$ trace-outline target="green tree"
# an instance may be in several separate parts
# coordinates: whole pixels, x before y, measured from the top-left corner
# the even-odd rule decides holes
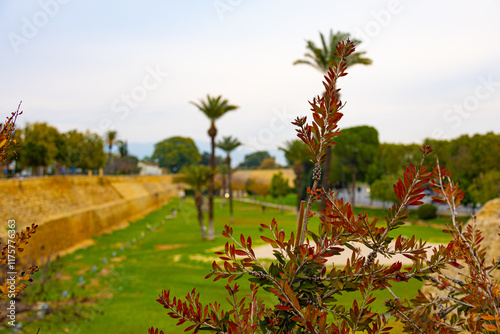
[[[459,137],[451,140],[436,140],[426,139],[425,143],[431,145],[436,148],[434,156],[438,158],[441,165],[445,165],[459,183],[465,188],[471,190],[466,193],[463,202],[469,204],[474,208],[480,197],[483,203],[486,197],[477,193],[476,189],[482,181],[476,179],[492,170],[498,169],[500,161],[500,135],[491,132],[486,134],[477,134],[473,136],[465,135]]]
[[[126,140],[118,140],[116,143],[118,147],[119,151],[120,157],[123,158],[127,156],[128,156],[128,144]]]
[[[379,200],[383,201],[383,206],[385,209],[385,203],[388,202],[396,203],[397,199],[393,189],[392,185],[395,184],[398,179],[398,177],[394,175],[388,175],[376,180],[371,184],[370,189],[370,200]]]
[[[213,97],[207,94],[206,101],[202,100],[198,103],[190,102],[198,108],[210,121],[210,126],[208,133],[211,139],[211,148],[210,167],[211,171],[209,183],[209,216],[208,239],[214,239],[213,212],[214,181],[215,168],[216,167],[215,160],[215,138],[217,134],[217,130],[215,126],[215,121],[221,117],[226,113],[233,110],[236,110],[238,107],[234,105],[230,105],[228,101],[221,96]]]
[[[411,144],[407,145],[403,144],[380,143],[377,156],[374,162],[369,167],[365,181],[371,185],[375,181],[382,178],[385,175],[401,175],[410,163],[414,165],[419,163],[418,159],[421,153],[417,144]]]
[[[206,166],[210,166],[210,156],[211,156],[209,152],[203,152],[201,155],[201,159],[200,163]],[[225,164],[225,159],[218,155],[217,154],[215,158],[216,166],[220,166]]]
[[[381,143],[379,149],[378,159],[382,162],[384,174],[402,174],[403,170],[410,164],[416,165],[419,161],[420,155],[421,153],[417,144],[411,144],[407,145],[403,144]]]
[[[482,174],[474,179],[470,187],[469,186],[469,191],[475,203],[485,204],[489,200],[500,197],[500,170],[496,169]]]
[[[232,172],[231,167],[231,160],[230,153],[242,144],[235,138],[230,136],[226,137],[223,137],[222,140],[217,143],[217,146],[226,152],[226,158],[228,181],[229,194],[230,214],[230,222],[232,223],[234,222],[233,213],[232,191],[231,172]]]
[[[183,137],[176,136],[164,140],[155,144],[155,149],[151,158],[155,161],[162,167],[168,168],[171,172],[176,173],[180,171],[185,166],[186,166],[198,163],[201,159],[198,149],[192,139]]]
[[[297,209],[301,208],[300,207],[300,203],[303,198],[303,191],[302,182],[304,170],[304,163],[308,161],[309,156],[306,150],[306,144],[302,141],[297,139],[295,140],[291,140],[286,142],[283,148],[280,147],[280,150],[284,151],[285,157],[289,165],[292,166],[296,177],[295,182],[296,189],[297,193]]]
[[[350,34],[345,32],[337,32],[335,33],[331,30],[327,41],[325,37],[321,32],[320,35],[321,45],[317,46],[313,41],[309,40],[307,41],[306,48],[308,52],[304,54],[304,59],[296,60],[292,65],[304,64],[309,65],[316,69],[325,75],[332,66],[339,63],[340,59],[336,48],[339,42],[350,39]],[[322,186],[325,190],[331,188],[330,177],[331,155],[331,147],[327,147],[325,152],[326,156],[325,162],[323,166],[323,171]],[[363,51],[359,52],[355,52],[348,56],[346,60],[347,67],[349,67],[357,64],[368,65],[372,64],[372,60],[363,56],[367,53]],[[362,41],[355,39],[351,39],[352,43],[357,47]],[[325,199],[322,197],[322,210],[325,206]]]
[[[183,167],[179,175],[174,178],[174,183],[183,183],[191,187],[194,191],[194,195],[195,205],[197,209],[198,213],[198,217],[199,225],[201,233],[201,237],[204,239],[206,238],[205,227],[203,221],[203,213],[202,209],[203,201],[203,196],[202,192],[206,187],[208,182],[209,182],[211,171],[209,167],[202,165],[191,165]]]
[[[379,141],[378,140],[378,133],[375,128],[368,126],[359,126],[342,130],[342,136],[338,137],[333,153],[335,156],[335,160],[333,173],[335,178],[351,185],[351,197],[350,201],[353,207],[355,206],[355,186],[357,181],[364,181],[370,166],[378,154]]]
[[[21,134],[21,141],[22,151],[20,151],[18,160],[22,167],[34,167],[38,175],[42,175],[44,170],[50,165],[54,163],[59,152],[59,144],[61,141],[61,135],[57,129],[45,123],[27,123]]]
[[[273,175],[271,181],[269,189],[269,193],[273,198],[278,199],[278,198],[286,196],[290,191],[290,187],[288,185],[288,179],[286,179],[281,171],[279,171],[279,172]],[[283,207],[281,210],[283,211]]]
[[[83,147],[85,140],[85,136],[81,133],[76,130],[70,130],[64,134],[66,144],[65,165],[71,168],[83,168],[83,157],[82,155],[83,151]]]
[[[116,143],[118,134],[117,131],[113,130],[110,130],[106,132],[106,142],[108,146],[108,161],[111,161],[112,153],[112,148],[115,144]]]
[[[247,155],[245,155],[244,161],[238,166],[245,169],[254,169],[259,167],[262,163],[264,159],[271,158],[271,157],[267,151],[258,151]]]
[[[91,170],[102,168],[106,163],[107,159],[106,155],[104,151],[104,142],[102,138],[97,134],[86,131],[84,135],[84,140],[82,146],[82,157],[81,168]]]

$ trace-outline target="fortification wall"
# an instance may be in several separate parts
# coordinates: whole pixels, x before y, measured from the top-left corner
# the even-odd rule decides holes
[[[172,184],[172,176],[168,175],[160,176],[65,176],[45,177],[16,180],[0,180],[0,226],[6,226],[8,220],[13,218],[16,222],[16,228],[21,229],[34,223],[40,226],[26,248],[26,255],[35,260],[41,257],[52,256],[81,244],[92,237],[127,224],[166,204],[178,191],[177,185]],[[0,236],[5,241],[6,232],[5,228],[0,228]]]
[[[233,182],[238,183],[244,184],[249,179],[254,179],[255,181],[269,185],[274,174],[281,172],[283,173],[283,177],[287,178],[290,187],[294,187],[295,173],[294,175],[293,169],[289,168],[281,168],[283,169],[259,170],[238,170],[234,172],[232,176]]]

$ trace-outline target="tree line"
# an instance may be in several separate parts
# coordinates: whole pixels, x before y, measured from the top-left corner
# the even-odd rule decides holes
[[[378,131],[371,126],[358,126],[344,129],[332,152],[328,187],[339,189],[345,188],[352,194],[360,183],[369,184],[371,198],[394,203],[395,197],[391,187],[410,163],[417,164],[419,155],[419,144],[380,143]],[[464,203],[473,204],[481,204],[500,195],[500,134],[488,133],[486,134],[466,135],[450,140],[441,140],[425,139],[424,144],[432,146],[435,150],[427,161],[429,167],[434,163],[436,158],[452,172],[467,191]],[[192,138],[173,137],[157,143],[152,159],[173,172],[181,171],[182,167],[194,164],[209,165],[208,153],[200,154]],[[302,141],[297,140],[286,141],[280,148],[284,153],[288,166],[295,171],[295,189],[298,195],[297,206],[304,197],[309,186],[313,168]],[[267,151],[258,151],[246,155],[244,159],[237,167],[241,169],[275,168],[282,167],[275,164],[268,165],[269,160],[275,161]],[[216,156],[215,161],[219,172],[225,176],[228,172],[228,167],[222,156]],[[355,202],[351,197],[351,203]]]
[[[395,196],[391,186],[396,182],[410,163],[416,165],[419,161],[419,144],[411,144],[379,143],[378,133],[375,128],[367,126],[344,128],[333,150],[330,166],[330,182],[328,187],[337,189],[346,188],[353,193],[357,184],[364,183],[370,185],[370,198],[391,202],[395,202]],[[436,149],[426,162],[428,168],[439,159],[440,164],[447,166],[448,170],[455,175],[455,179],[467,190],[464,203],[473,205],[482,204],[489,200],[500,196],[500,134],[489,133],[485,134],[465,135],[449,140],[440,140],[426,139],[423,143]],[[309,186],[314,165],[302,156],[306,153],[298,140],[286,142],[284,149],[288,165],[293,168],[296,175],[296,186],[300,187],[299,198],[305,199],[305,188]],[[351,196],[351,205],[355,201]]]
[[[108,174],[122,173],[126,174],[138,172],[137,165],[138,159],[128,154],[127,141],[117,140],[117,131],[108,131],[104,138],[97,134],[89,131],[81,132],[74,130],[59,132],[57,128],[43,122],[26,123],[25,128],[18,128],[15,132],[16,145],[22,149],[16,151],[16,172],[31,168],[34,175],[58,174],[74,173],[78,171],[83,173],[90,170],[95,170],[106,167]],[[114,145],[118,146],[119,154],[116,158],[110,153]],[[105,152],[105,145],[109,147],[107,156]]]

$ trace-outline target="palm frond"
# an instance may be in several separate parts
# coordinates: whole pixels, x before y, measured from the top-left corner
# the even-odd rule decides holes
[[[223,150],[228,154],[241,145],[243,144],[237,140],[239,139],[229,136],[227,137],[223,137],[216,145]]]
[[[327,73],[330,67],[339,60],[336,54],[336,47],[339,42],[350,38],[350,34],[345,32],[338,32],[334,33],[331,29],[327,42],[324,35],[320,32],[320,48],[311,40],[306,41],[306,48],[309,52],[303,55],[305,59],[299,59],[294,62],[293,65],[302,64],[306,64],[315,68],[323,73]],[[372,60],[363,56],[367,53],[363,51],[361,52],[355,52],[348,57],[347,56],[346,62],[348,67],[356,64],[371,65]],[[357,39],[352,39],[351,42],[356,45],[360,45],[361,41]]]
[[[192,101],[189,102],[194,105],[201,111],[213,122],[219,118],[227,112],[234,110],[238,108],[238,106],[230,105],[226,99],[222,99],[222,96],[212,97],[208,93],[205,100],[200,100],[200,104]]]

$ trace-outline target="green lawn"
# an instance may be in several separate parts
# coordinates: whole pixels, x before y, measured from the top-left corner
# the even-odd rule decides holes
[[[175,322],[168,317],[166,312],[156,300],[162,289],[172,289],[172,295],[182,297],[196,287],[201,294],[200,299],[203,303],[217,301],[225,304],[226,291],[223,287],[227,282],[222,280],[215,282],[203,279],[209,272],[214,250],[223,246],[227,239],[219,236],[213,241],[201,241],[194,205],[190,199],[179,207],[177,199],[170,204],[123,229],[95,238],[95,245],[61,258],[65,269],[58,275],[60,279],[53,286],[52,299],[58,299],[62,290],[75,291],[79,296],[88,297],[87,304],[95,304],[95,310],[87,320],[74,318],[64,321],[50,316],[42,320],[29,324],[22,324],[27,333],[36,333],[37,328],[41,328],[40,333],[114,333],[147,333],[147,328],[151,326],[158,327],[168,333],[181,333],[186,326],[176,327]],[[269,208],[263,214],[257,205],[235,202],[235,222],[233,226],[235,233],[253,236],[254,244],[263,244],[259,237],[263,233],[259,223],[270,223],[274,217],[285,231],[295,230],[296,218],[294,214]],[[436,242],[442,239],[442,234],[439,229],[422,226],[405,226],[400,228],[401,233],[408,236],[413,233],[420,237]],[[215,221],[216,233],[220,236],[223,226],[229,222],[228,208],[216,200],[215,205]],[[394,291],[403,298],[412,297],[420,286],[420,282],[395,284]],[[162,224],[164,217],[171,214],[172,209],[178,207],[177,217]],[[344,302],[352,302],[352,295],[343,295],[340,300]],[[383,292],[380,301],[375,307],[381,310],[381,304],[388,295]],[[270,303],[275,303],[267,294],[263,293],[261,298]],[[242,279],[239,283],[245,289],[248,284]],[[152,232],[147,227],[157,227]],[[0,333],[10,333],[10,331],[0,330]],[[38,274],[33,277],[36,284]],[[78,282],[83,279],[83,285]]]

